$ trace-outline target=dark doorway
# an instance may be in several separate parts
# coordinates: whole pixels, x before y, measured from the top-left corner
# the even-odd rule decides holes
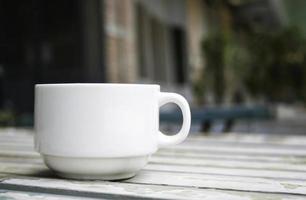
[[[0,36],[0,109],[10,106],[16,113],[33,113],[34,84],[39,83],[94,82],[104,82],[103,53],[102,9],[99,0],[88,1],[74,0],[67,0],[63,1],[59,0],[29,0],[27,1],[0,1],[0,23],[1,27]]]
[[[171,31],[173,39],[172,41],[173,41],[172,45],[174,54],[174,65],[176,68],[176,77],[175,75],[176,81],[177,83],[182,84],[186,82],[186,66],[187,62],[186,60],[187,56],[186,38],[185,32],[182,28],[178,27],[175,27],[171,28]]]

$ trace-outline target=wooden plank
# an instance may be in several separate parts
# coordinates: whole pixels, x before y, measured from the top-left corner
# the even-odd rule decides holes
[[[121,199],[128,197],[149,198],[160,199],[158,198],[167,199],[197,199],[201,200],[210,199],[244,200],[265,199],[305,199],[305,196],[299,195],[265,193],[246,192],[225,190],[224,190],[189,187],[164,186],[154,185],[116,182],[94,181],[82,181],[59,179],[38,178],[32,177],[26,178],[17,177],[15,178],[7,178],[0,181],[0,187],[8,187],[16,189],[25,188],[29,191],[41,192],[42,190],[46,193],[56,190],[59,193],[76,193],[80,196],[103,197],[103,195],[112,195],[121,197]]]
[[[226,150],[231,149],[235,151],[236,153],[239,149],[240,150],[244,152],[250,152],[254,153],[258,152],[258,149],[262,149],[262,151],[264,151],[268,153],[272,153],[276,152],[279,154],[282,152],[293,152],[291,151],[298,152],[302,152],[306,157],[306,145],[290,145],[268,144],[246,143],[224,142],[207,142],[206,143],[204,139],[202,141],[194,142],[186,141],[179,145],[181,147],[190,149],[190,147],[194,148],[197,152],[200,148],[201,149],[209,151],[216,149],[220,151],[226,148]],[[1,141],[1,137],[0,139],[0,150],[14,149],[19,150],[33,150],[34,146],[34,142],[32,140],[28,142],[5,141]],[[173,145],[172,149],[176,149],[178,147]]]
[[[0,132],[0,138],[5,140],[22,141],[26,141],[31,140],[34,136],[35,135],[34,132],[28,133],[25,134],[17,130],[16,131],[16,132],[5,133],[1,132],[1,129]]]
[[[206,159],[198,159],[192,158],[170,157],[159,157],[153,156],[149,159],[151,163],[164,164],[188,165],[190,166],[217,167],[237,168],[250,169],[258,169],[275,170],[294,171],[298,171],[305,172],[306,174],[306,164],[279,163],[257,162],[258,161],[251,162],[230,160],[222,161],[224,160]]]
[[[29,147],[27,146],[33,147],[34,143],[33,139],[26,141],[22,140],[24,141],[20,141],[4,140],[4,139],[0,137],[0,146],[5,146],[3,145],[12,146],[25,146]]]
[[[273,166],[277,165],[283,169],[287,169],[289,170],[296,169],[303,170],[305,168],[306,160],[306,156],[291,156],[289,155],[281,156],[280,155],[276,156],[254,155],[234,154],[234,155],[222,153],[206,152],[205,153],[189,151],[165,150],[161,150],[155,154],[151,157],[151,161],[155,163],[159,163],[184,164],[208,166],[215,166],[244,168],[249,167],[245,165],[251,165],[256,168],[259,163],[262,167],[260,168],[267,167],[272,169],[276,168]],[[31,151],[0,150],[0,157],[2,160],[9,159],[15,159],[19,160],[23,158],[32,159],[42,159],[38,153]],[[175,163],[172,162],[174,158],[177,159]],[[300,166],[303,168],[301,169]]]
[[[25,151],[34,151],[34,148],[32,144],[32,146],[28,146],[13,144],[15,145],[2,145],[0,146],[0,150],[9,150],[22,151],[20,152]]]
[[[21,164],[25,163],[26,165],[26,163],[37,164],[43,164],[43,160],[39,157],[27,157],[19,156],[9,157],[11,156],[5,157],[4,155],[4,157],[0,155],[0,164],[10,163]]]
[[[83,199],[88,200],[92,200],[96,198],[79,197],[73,196],[68,196],[52,194],[41,193],[31,192],[9,191],[11,190],[0,190],[0,199],[3,200],[81,200]]]
[[[282,156],[289,157],[298,156],[306,158],[306,149],[302,149],[298,148],[299,149],[289,148],[284,149],[282,148],[264,148],[260,146],[254,148],[235,146],[230,147],[215,145],[217,146],[205,146],[191,145],[187,145],[181,144],[183,145],[178,145],[173,147],[169,147],[160,149],[160,152],[172,152],[188,154],[192,153],[200,155],[210,154],[214,154],[219,155],[217,154],[231,155],[235,156],[236,155],[243,155],[262,156],[267,156],[265,157],[271,156],[275,157],[276,156]],[[34,151],[33,146],[11,145],[0,145],[0,153],[11,151],[16,151],[16,154],[21,153]]]
[[[3,157],[40,157],[39,153],[32,151],[33,150],[27,151],[21,151],[10,149],[12,150],[0,150],[0,156]]]
[[[203,152],[207,151],[209,152],[213,151],[218,152],[226,152],[237,153],[241,152],[245,154],[256,154],[279,155],[297,155],[306,156],[306,145],[301,145],[297,146],[292,145],[290,146],[282,145],[254,144],[245,143],[229,142],[216,142],[210,143],[203,139],[196,142],[190,142],[191,139],[189,139],[180,145],[175,146],[166,148],[167,149],[171,149],[184,150],[188,151],[193,150],[196,152]],[[24,142],[20,143],[14,143],[14,141],[3,143],[2,142],[0,146],[0,150],[16,149],[25,150],[33,150],[33,140],[27,143]],[[306,144],[306,140],[305,143]]]
[[[306,163],[304,157],[298,160],[296,159],[291,162],[285,160],[282,162],[270,162],[263,160],[253,160],[249,159],[245,160],[238,160],[227,158],[229,159],[217,159],[209,157],[200,159],[196,157],[192,157],[184,156],[186,157],[178,156],[159,156],[159,154],[155,154],[157,155],[152,156],[150,160],[151,163],[160,164],[167,164],[184,165],[188,164],[190,166],[214,167],[232,168],[249,169],[257,169],[276,170],[295,171],[293,170],[300,171],[306,171]],[[36,158],[40,159],[39,153],[19,151],[15,152],[6,151],[6,152],[1,151],[0,154],[5,161],[4,157],[11,157],[12,159],[16,158],[24,158],[27,156],[31,158]]]
[[[235,162],[239,164],[244,162],[252,164],[253,163],[263,163],[263,165],[277,164],[279,163],[285,166],[290,165],[296,165],[298,164],[304,166],[306,163],[306,156],[277,155],[277,156],[256,155],[234,154],[233,155],[227,152],[222,152],[210,151],[206,152],[190,151],[186,151],[174,149],[162,149],[151,157],[153,158],[157,158],[152,160],[154,162],[160,162],[156,159],[161,159],[163,163],[166,163],[165,159],[169,159],[167,163],[171,162],[174,158],[187,159],[189,164],[195,165],[199,165],[199,163],[194,163],[193,160],[198,160],[198,162],[205,163],[205,165],[211,165],[220,166],[217,164],[221,162],[222,166],[225,167],[228,161],[232,163]],[[9,158],[14,159],[29,158],[33,159],[35,158],[40,159],[40,155],[32,150],[25,151],[17,150],[0,150],[0,156],[2,159]],[[241,166],[235,164],[235,167],[241,167]],[[212,165],[212,161],[215,161]],[[246,167],[245,164],[242,167]]]
[[[187,173],[198,174],[222,175],[233,176],[246,177],[253,178],[251,177],[263,178],[272,178],[278,180],[306,180],[306,173],[302,172],[283,171],[273,170],[274,171],[268,170],[263,170],[241,169],[237,168],[231,169],[227,168],[194,166],[171,165],[169,164],[158,164],[150,163],[143,168],[146,170],[156,171],[175,172]],[[5,162],[6,163],[0,162],[0,172],[5,173],[10,173],[17,174],[21,175],[34,174],[41,171],[48,171],[47,167],[41,162],[36,163],[28,162],[19,162],[15,163]]]
[[[279,170],[289,170],[306,171],[306,162],[304,157],[298,159],[294,159],[291,163],[290,160],[278,161],[275,162],[271,161],[269,162],[264,160],[240,159],[231,159],[230,157],[227,159],[217,159],[213,157],[205,157],[200,159],[197,157],[179,156],[181,155],[175,156],[161,156],[158,154],[154,154],[150,159],[150,163],[165,164],[188,165],[192,166],[215,167],[239,168],[252,169],[256,169]],[[1,151],[0,154],[3,160],[6,157],[11,157],[12,159],[16,158],[25,158],[27,157],[32,158],[36,158],[40,159],[39,154],[31,151],[27,152],[23,151]]]
[[[228,161],[254,162],[263,163],[298,164],[302,164],[302,165],[306,164],[306,156],[275,156],[255,155],[249,156],[251,155],[243,155],[237,154],[239,155],[233,154],[235,155],[227,154],[216,154],[212,152],[198,153],[200,152],[188,152],[172,150],[163,150],[163,149],[152,155],[153,158],[163,158],[161,159],[174,158],[189,159],[206,160],[211,161],[209,160],[223,161],[225,162]],[[23,159],[21,158],[30,159],[41,159],[40,155],[36,152],[30,151],[22,151],[16,150],[18,151],[10,150],[0,150],[0,159]]]
[[[34,134],[28,135],[21,135],[23,134],[19,135],[19,134],[14,135],[10,135],[2,134],[0,131],[0,137],[1,141],[6,141],[11,142],[9,141],[22,142],[28,142],[33,140]]]
[[[306,163],[304,159],[299,160],[299,162],[270,162],[254,160],[248,160],[222,159],[208,158],[202,159],[185,157],[177,156],[160,156],[159,157],[157,153],[150,158],[150,163],[159,164],[182,165],[192,166],[211,167],[218,167],[227,168],[234,169],[232,168],[245,169],[251,169],[270,170],[297,171],[302,172],[306,172]],[[25,157],[25,151],[20,155],[16,155],[13,151],[12,155],[6,154],[7,155],[11,156],[12,160],[14,160],[14,156],[17,160],[19,162],[17,158],[21,159]],[[35,153],[30,153],[26,153],[30,158],[37,157],[37,159],[40,159],[39,154]],[[2,160],[6,163],[9,159],[5,159],[5,156],[2,156]],[[8,153],[10,152],[5,152]]]
[[[202,136],[204,135],[200,133],[196,134],[193,134],[187,138],[191,141],[196,141],[200,140],[201,142],[204,138],[207,142],[211,141],[212,142],[216,141],[231,142],[241,143],[245,142],[250,143],[273,144],[295,145],[305,145],[306,141],[306,136],[302,135],[273,135],[266,133],[267,134],[263,134],[255,133],[257,134],[243,133],[234,133],[218,134],[206,136]]]
[[[285,151],[286,153],[279,152],[275,154],[275,152],[268,152],[265,154],[262,152],[256,152],[256,148],[253,152],[250,148],[246,150],[242,149],[228,148],[225,151],[224,148],[217,147],[215,148],[213,147],[205,150],[201,146],[200,148],[195,146],[194,148],[178,146],[177,147],[165,148],[161,149],[153,155],[168,156],[181,156],[186,157],[207,158],[211,158],[216,157],[214,158],[235,159],[243,159],[248,160],[253,158],[255,159],[269,161],[267,160],[274,161],[297,162],[300,160],[306,160],[306,154],[303,155],[304,151],[295,151],[295,154],[289,151]],[[25,156],[37,154],[36,155],[40,155],[31,147],[24,147],[12,145],[7,148],[6,146],[0,146],[0,154],[4,156],[6,154],[11,155],[15,154],[16,156],[26,154]],[[234,149],[233,152],[229,149]]]
[[[297,180],[296,179],[268,178],[263,178],[238,176],[228,175],[213,173],[192,173],[177,171],[158,171],[154,170],[143,170],[138,173],[136,177],[125,181],[129,183],[145,184],[158,185],[167,185],[174,186],[193,187],[217,189],[221,189],[245,191],[262,192],[294,194],[306,194],[306,181],[301,179]],[[1,167],[0,171],[3,173],[7,173],[23,175],[31,174],[32,175],[37,175],[41,176],[41,172],[45,171],[49,177],[50,174],[46,167],[42,166],[32,165],[12,165],[6,164]]]
[[[233,168],[220,167],[216,166],[215,167],[205,166],[200,165],[200,166],[189,164],[185,164],[183,165],[171,163],[167,164],[168,163],[161,163],[163,164],[151,162],[146,167],[146,169],[154,170],[158,170],[184,172],[196,173],[217,174],[231,175],[240,176],[259,177],[274,178],[281,178],[294,179],[292,178],[301,179],[305,179],[306,177],[305,173],[303,172],[287,171],[275,170],[267,169],[269,170],[261,169],[255,169]],[[41,158],[37,158],[11,157],[7,158],[3,157],[0,157],[0,166],[4,167],[8,165],[18,167],[23,167],[24,169],[24,164],[28,164],[32,165],[39,166],[39,165],[44,166],[43,162]],[[9,171],[4,171],[7,172]]]
[[[152,155],[152,158],[158,158],[165,159],[169,158],[171,162],[172,158],[189,159],[205,160],[209,161],[213,160],[225,162],[230,161],[251,162],[263,163],[288,164],[300,164],[304,165],[305,163],[306,157],[278,156],[273,157],[269,156],[259,156],[239,155],[207,154],[189,153],[172,151],[168,152],[160,151]],[[41,158],[38,153],[28,152],[24,152],[0,151],[0,162],[30,162],[28,161],[35,162],[41,162]]]
[[[252,178],[252,177],[263,178],[270,178],[279,180],[283,179],[292,180],[302,180],[306,181],[306,173],[304,172],[287,171],[273,170],[259,170],[234,168],[210,167],[195,166],[181,165],[161,164],[157,164],[151,163],[147,165],[146,165],[144,169],[149,170],[155,171],[176,172],[188,173],[199,174],[223,175],[243,177],[247,177]]]
[[[306,145],[306,136],[300,135],[278,135],[260,134],[238,133],[231,133],[215,135],[204,136],[200,134],[192,134],[189,136],[187,141],[199,141],[197,140],[203,141],[204,138],[208,142],[233,142],[237,143],[241,142],[254,143],[273,144],[296,145]],[[34,132],[32,129],[8,128],[0,129],[0,138],[9,138],[13,140],[32,140],[33,134],[34,136]]]
[[[190,135],[183,144],[203,145],[212,146],[218,145],[231,146],[245,146],[249,147],[252,146],[256,147],[258,145],[272,148],[277,147],[281,148],[282,147],[287,148],[285,147],[298,148],[306,148],[305,144],[306,144],[306,136],[274,136],[256,134],[250,135],[238,134],[230,133],[228,134],[224,134],[216,136],[202,136]],[[17,134],[10,136],[4,135],[0,133],[0,144],[16,144],[33,145],[33,138],[34,134],[21,135]],[[228,137],[231,136],[233,137]]]
[[[257,142],[247,141],[242,142],[234,141],[210,140],[209,138],[203,137],[201,138],[203,139],[195,140],[194,141],[193,137],[189,137],[189,138],[185,140],[182,144],[183,145],[187,145],[206,146],[210,146],[214,147],[218,146],[229,147],[237,147],[256,148],[261,147],[275,149],[306,149],[306,141],[304,141],[304,144],[294,144],[280,143],[276,143],[270,142],[272,143],[264,142],[260,142],[262,143]]]
[[[39,164],[25,163],[21,164],[11,163],[1,163],[0,168],[0,173],[4,174],[13,175],[23,175],[42,176],[50,176],[50,173],[52,176],[52,172],[43,164]]]
[[[0,128],[0,136],[4,136],[11,137],[18,136],[19,138],[26,137],[27,137],[34,134],[34,133],[33,129],[14,128]]]
[[[218,141],[229,142],[241,142],[256,143],[273,144],[296,145],[306,145],[306,136],[300,135],[278,135],[260,134],[238,133],[232,133],[222,134],[216,135],[204,136],[200,134],[191,134],[188,138],[189,141],[194,141],[201,140],[205,139],[205,141],[210,142]],[[5,128],[0,130],[0,138],[5,138],[3,137],[9,138],[13,140],[18,140],[23,139],[28,140],[32,138],[35,132],[31,129],[9,128]]]
[[[257,144],[253,145],[246,143],[236,143],[238,142],[230,143],[223,142],[215,143],[210,144],[209,142],[202,142],[206,139],[197,140],[197,142],[190,142],[196,137],[192,137],[181,145],[169,148],[174,149],[179,152],[179,151],[190,152],[192,151],[196,153],[215,153],[213,154],[219,153],[244,154],[276,156],[279,155],[290,156],[294,155],[295,156],[305,156],[306,152],[305,145],[295,146],[270,146],[268,145],[262,146],[262,144],[257,145]],[[31,142],[25,143],[18,143],[17,147],[14,142],[3,144],[0,145],[0,150],[16,150],[16,149],[25,151],[32,150],[33,140],[28,140]],[[170,150],[167,147],[166,150]],[[32,137],[30,135],[28,138]],[[206,144],[203,146],[202,144]]]
[[[142,170],[138,175],[131,179],[124,181],[129,183],[165,185],[178,186],[182,186],[186,187],[189,186],[201,188],[225,189],[230,190],[248,191],[257,192],[269,192],[274,193],[295,194],[299,194],[306,195],[306,181],[288,180],[279,180],[260,178],[251,178],[231,176],[219,175],[197,174],[182,173],[172,172],[171,173],[167,172],[148,171]]]
[[[154,163],[150,162],[144,169],[151,170],[174,172],[191,173],[214,174],[234,176],[249,177],[275,178],[280,179],[289,179],[306,180],[306,172],[291,171],[277,170],[254,169],[232,168],[221,167],[199,166],[190,165],[168,164],[164,164]],[[20,160],[16,159],[5,159],[0,157],[0,171],[3,172],[8,173],[12,171],[18,172],[22,174],[27,174],[25,173],[21,173],[22,169],[26,169],[33,166],[34,170],[30,170],[31,172],[35,172],[35,170],[45,170],[47,169],[41,159],[28,159],[20,158]]]
[[[208,152],[188,152],[172,150],[167,150],[161,149],[155,154],[152,155],[154,156],[167,157],[179,157],[184,158],[207,159],[211,159],[222,160],[226,161],[226,160],[247,161],[256,161],[282,163],[282,162],[289,163],[305,163],[306,157],[306,156],[291,156],[287,155],[283,156],[279,155],[275,156],[263,155],[254,155],[240,154],[236,154]]]
[[[178,151],[197,152],[207,152],[205,151],[212,152],[222,152],[237,154],[244,154],[255,155],[253,154],[260,155],[279,155],[300,156],[305,156],[306,154],[306,149],[287,149],[267,148],[260,148],[262,147],[254,148],[243,148],[238,146],[238,147],[232,146],[234,147],[226,147],[220,146],[216,147],[210,146],[206,146],[186,145],[175,145],[177,146],[163,148],[166,149],[174,150]]]

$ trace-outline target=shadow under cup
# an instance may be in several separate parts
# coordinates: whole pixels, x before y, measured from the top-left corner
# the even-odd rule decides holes
[[[69,178],[84,179],[98,179],[109,180],[129,178],[135,175],[148,161],[150,155],[157,151],[157,147],[180,143],[187,137],[190,126],[190,110],[187,102],[182,96],[172,93],[161,93],[159,85],[123,84],[37,84],[35,88],[35,148],[42,156],[47,166],[61,176]],[[182,110],[184,121],[180,132],[173,136],[167,136],[159,131],[159,107],[170,102],[176,103]]]

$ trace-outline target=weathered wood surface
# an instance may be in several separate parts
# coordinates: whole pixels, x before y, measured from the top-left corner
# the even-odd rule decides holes
[[[78,197],[73,197],[65,195],[51,194],[40,193],[34,192],[26,192],[14,191],[0,190],[0,199],[3,200],[41,200],[43,199],[54,200],[92,200],[96,198]]]
[[[226,135],[206,136],[191,136],[183,144],[162,149],[152,156],[148,165],[133,178],[123,181],[83,181],[69,180],[58,178],[45,166],[38,153],[33,151],[33,130],[15,129],[2,129],[0,133],[0,199],[102,199],[223,199],[306,199],[306,136],[289,136],[238,134],[231,133]]]

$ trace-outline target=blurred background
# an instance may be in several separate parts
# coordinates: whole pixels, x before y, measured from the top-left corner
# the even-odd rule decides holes
[[[21,1],[0,0],[0,126],[33,127],[34,83],[69,83],[73,82],[112,83],[156,83],[161,85],[163,91],[178,92],[185,96],[191,104],[193,121],[192,132],[219,133],[233,131],[238,132],[294,134],[306,134],[306,1],[302,0],[121,0],[29,0]],[[178,130],[181,119],[180,112],[175,106],[165,106],[162,110],[160,117],[162,129],[172,131]]]

